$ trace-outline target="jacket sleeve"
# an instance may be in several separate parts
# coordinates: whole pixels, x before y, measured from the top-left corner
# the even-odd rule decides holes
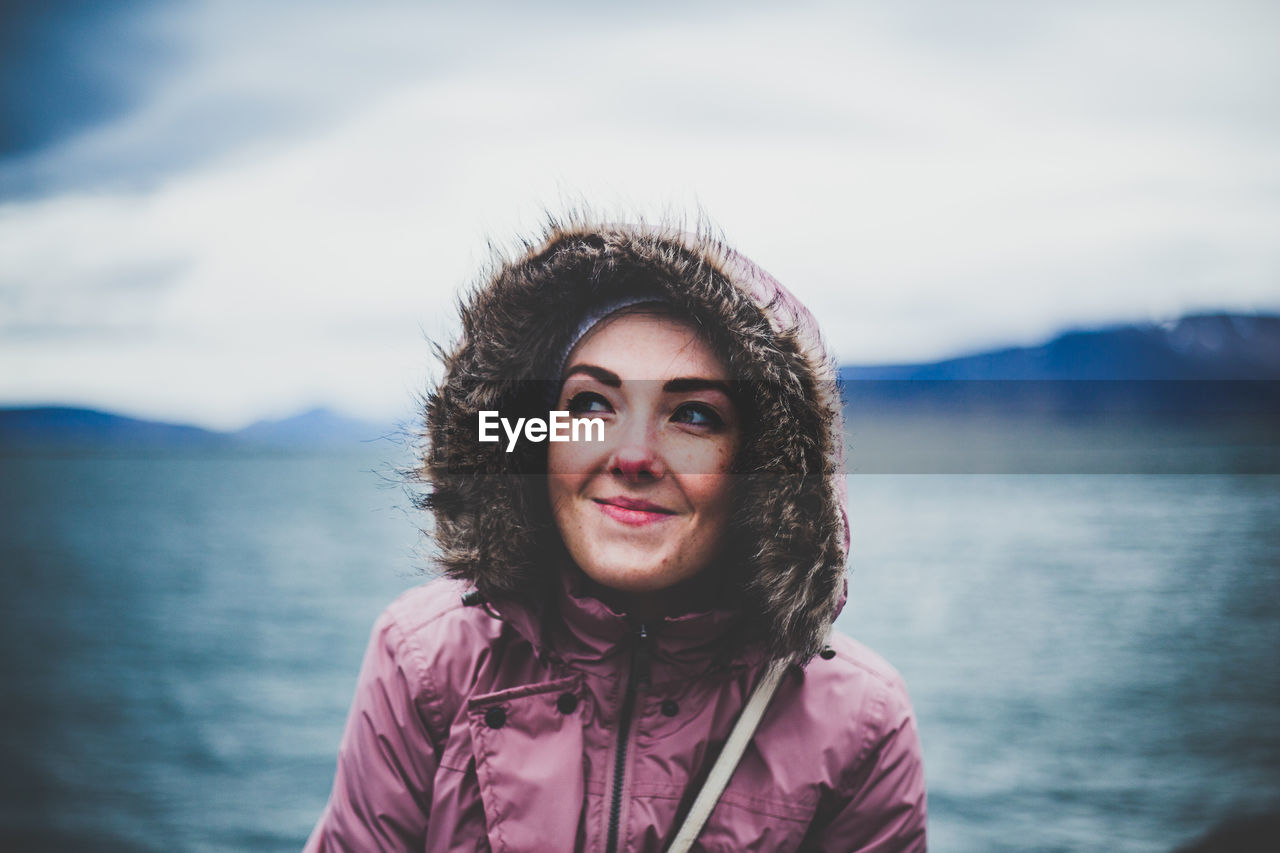
[[[831,815],[804,849],[864,853],[923,853],[926,849],[926,793],[922,754],[913,712],[904,685],[898,681],[889,685],[879,704],[879,725],[868,726],[869,738],[864,753],[865,757],[851,772],[843,791],[836,796]]]
[[[305,853],[331,853],[335,851],[394,851],[423,849],[436,766],[436,750],[418,700],[426,684],[421,655],[411,646],[390,613],[385,611],[376,623],[365,655],[339,751],[335,780],[328,804],[305,846]]]

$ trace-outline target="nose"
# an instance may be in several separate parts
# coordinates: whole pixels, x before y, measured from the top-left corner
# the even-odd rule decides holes
[[[626,431],[609,461],[609,469],[612,474],[632,483],[646,482],[661,479],[665,474],[665,465],[657,448],[655,437],[646,429],[639,428]]]

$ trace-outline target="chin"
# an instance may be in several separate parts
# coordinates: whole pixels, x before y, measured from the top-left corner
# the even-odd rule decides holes
[[[653,562],[653,557],[649,556],[647,560],[628,559],[627,558],[591,561],[591,565],[583,567],[583,571],[595,582],[614,590],[625,593],[645,593],[656,592],[675,585],[687,579],[682,573]]]

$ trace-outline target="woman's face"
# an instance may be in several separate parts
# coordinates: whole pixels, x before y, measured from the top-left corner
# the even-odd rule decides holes
[[[603,419],[604,441],[557,442],[548,444],[548,489],[554,518],[572,559],[593,581],[626,594],[654,593],[695,577],[717,557],[731,514],[731,468],[741,441],[741,417],[729,395],[729,370],[689,322],[660,314],[628,313],[603,320],[578,343],[567,360],[558,406],[575,417]]]

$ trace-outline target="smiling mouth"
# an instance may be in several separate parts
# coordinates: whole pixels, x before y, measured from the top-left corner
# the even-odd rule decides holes
[[[605,515],[621,523],[637,526],[659,522],[676,516],[676,512],[646,501],[619,497],[610,499],[593,499]]]

